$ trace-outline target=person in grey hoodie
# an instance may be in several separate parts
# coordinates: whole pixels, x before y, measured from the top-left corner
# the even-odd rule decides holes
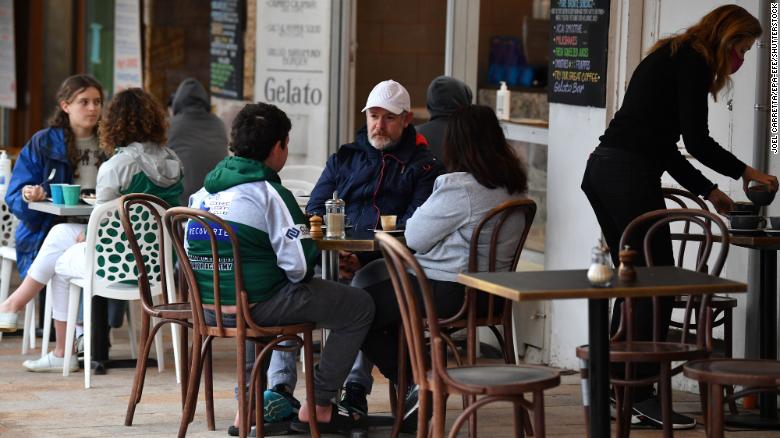
[[[527,178],[524,166],[507,142],[493,109],[485,106],[469,105],[456,111],[450,119],[445,140],[445,164],[448,172],[436,178],[432,195],[415,212],[406,224],[405,237],[406,245],[416,252],[415,256],[429,279],[439,317],[446,318],[455,315],[463,303],[465,287],[456,282],[457,275],[468,269],[470,237],[475,227],[488,211],[506,201],[525,198]],[[398,327],[401,321],[399,309],[391,282],[387,280],[365,288],[374,299],[376,312],[373,324],[363,343],[362,350],[391,382],[397,383],[398,357],[397,348],[387,348],[398,343]],[[499,271],[510,267],[520,235],[516,233],[501,239],[498,247],[496,264]],[[487,243],[478,248],[479,267],[486,266],[489,248]],[[487,313],[487,298],[483,296],[477,300],[478,315]],[[521,218],[514,218],[510,230],[524,227]],[[493,224],[488,224],[483,232],[491,234]],[[412,425],[405,416],[404,423]]]
[[[180,205],[187,205],[189,197],[203,186],[206,174],[215,167],[217,163],[227,156],[227,133],[224,123],[215,115],[210,112],[210,99],[203,85],[194,78],[187,78],[181,82],[173,98],[172,106],[173,114],[168,132],[168,147],[175,152],[184,164],[184,173],[183,190],[180,201]]]
[[[446,128],[451,115],[458,109],[471,103],[473,95],[469,86],[457,79],[447,76],[438,76],[430,84],[427,91],[427,106],[430,116],[429,121],[416,127],[418,133],[422,134],[428,142],[430,150],[439,161],[444,159],[444,148],[443,144],[446,132]]]

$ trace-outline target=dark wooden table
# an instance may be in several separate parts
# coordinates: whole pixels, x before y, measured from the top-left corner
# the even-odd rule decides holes
[[[338,281],[338,273],[339,251],[358,252],[364,252],[379,251],[379,245],[375,237],[374,231],[367,230],[363,231],[347,230],[345,239],[330,238],[314,239],[317,246],[322,252],[322,275],[323,279]],[[396,232],[392,232],[392,236],[404,242],[403,230]]]
[[[589,303],[589,339],[591,360],[588,364],[590,399],[583,399],[583,403],[589,406],[589,437],[600,438],[610,436],[609,387],[609,350],[608,305],[610,298],[669,296],[733,292],[744,292],[748,289],[746,284],[675,267],[638,267],[637,280],[633,282],[623,282],[615,276],[610,288],[594,288],[588,282],[585,270],[565,270],[522,272],[460,273],[457,280],[461,284],[517,301],[587,298]]]

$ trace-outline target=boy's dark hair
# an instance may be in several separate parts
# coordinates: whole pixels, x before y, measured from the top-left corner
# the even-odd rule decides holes
[[[285,112],[274,105],[259,102],[254,104],[247,104],[237,115],[232,124],[231,133],[230,149],[236,156],[253,159],[262,162],[267,158],[276,142],[281,141],[282,148],[286,147],[286,139],[291,129],[291,123]]]

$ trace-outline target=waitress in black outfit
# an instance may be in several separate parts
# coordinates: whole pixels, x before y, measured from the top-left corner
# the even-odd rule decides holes
[[[742,178],[744,189],[752,181],[769,185],[775,192],[779,186],[777,178],[759,171],[741,161],[710,137],[708,127],[708,95],[712,93],[714,99],[741,65],[747,52],[762,33],[759,21],[744,9],[734,4],[716,8],[683,33],[658,41],[633,73],[622,105],[600,140],[600,144],[590,156],[582,183],[582,188],[593,208],[614,260],[618,266],[619,239],[629,222],[647,211],[666,208],[661,188],[661,175],[666,171],[685,188],[711,202],[719,213],[724,214],[733,208],[733,201],[682,156],[676,145],[681,135],[687,151],[700,162],[717,172],[735,179]],[[652,387],[634,389],[635,413],[660,426],[660,403],[652,394]],[[652,303],[650,299],[636,300],[635,312],[638,340],[652,340]],[[671,241],[668,228],[651,245],[655,265],[674,265]],[[661,324],[664,338],[668,329],[674,297],[662,300]],[[674,428],[695,427],[695,420],[674,413]],[[640,253],[637,265],[645,265],[641,249],[643,233],[637,233],[637,240],[628,243]],[[612,332],[616,331],[620,317],[622,300],[617,300],[613,309]],[[636,367],[636,377],[657,375],[658,367]]]

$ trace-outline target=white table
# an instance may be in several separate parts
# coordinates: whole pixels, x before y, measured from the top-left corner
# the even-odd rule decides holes
[[[59,216],[89,216],[94,208],[94,206],[81,202],[76,205],[55,204],[50,201],[38,201],[36,202],[29,202],[28,207],[32,210],[39,211]]]

